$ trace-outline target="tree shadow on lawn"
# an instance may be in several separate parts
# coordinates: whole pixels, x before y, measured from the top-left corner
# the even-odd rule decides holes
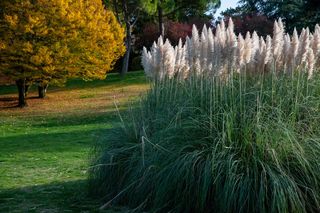
[[[87,180],[76,180],[78,181],[61,182],[49,184],[33,186],[24,187],[15,189],[10,189],[0,190],[0,212],[69,212],[99,212],[98,210],[102,203],[102,202],[96,199],[91,198],[88,194]],[[108,212],[115,212],[113,211],[105,211]]]
[[[0,97],[0,110],[11,109],[15,108],[20,109],[19,105],[18,107],[19,102],[18,95],[11,95],[9,96],[4,96]],[[37,96],[28,96],[30,97],[26,97],[26,101],[28,102],[28,100],[43,100]]]
[[[0,103],[1,101],[4,102],[11,102],[16,101],[19,99],[16,97],[1,97],[0,99]]]
[[[143,85],[147,83],[148,82],[146,76],[145,76],[143,71],[135,71],[133,72],[129,72],[125,77],[121,77],[120,75],[116,73],[108,74],[107,78],[103,80],[99,80],[85,81],[81,79],[74,79],[70,80],[67,82],[65,87],[50,86],[48,92],[51,93],[57,91],[62,91],[76,89],[89,89],[101,87],[108,87],[117,88],[130,85]],[[17,89],[15,85],[0,85],[0,95],[4,95],[15,94],[17,93]],[[37,92],[37,88],[34,84],[30,89],[29,92]]]
[[[1,129],[6,132],[6,126],[11,128],[13,127],[17,133],[20,132],[26,134],[25,130],[36,131],[40,131],[40,132],[35,132],[36,134],[40,133],[41,134],[41,129],[44,129],[46,134],[51,132],[55,132],[59,129],[64,130],[70,129],[72,131],[76,129],[89,130],[95,128],[108,128],[117,124],[121,121],[118,114],[125,117],[129,110],[127,105],[122,104],[120,109],[117,110],[116,107],[109,107],[109,108],[102,106],[96,109],[96,111],[84,111],[64,113],[41,114],[36,116],[25,114],[27,115],[16,115],[18,116],[4,115],[0,121],[3,125]],[[130,107],[134,108],[138,105],[132,105]],[[13,129],[7,129],[11,131]]]
[[[80,125],[97,125],[101,124],[102,126],[106,124],[118,123],[120,120],[118,113],[115,108],[113,110],[113,108],[109,110],[111,111],[105,112],[95,112],[84,114],[85,113],[75,114],[62,114],[59,116],[49,117],[48,115],[44,120],[43,118],[39,118],[38,123],[36,119],[35,122],[31,125],[34,127],[48,127],[46,128],[55,127],[77,126]],[[124,110],[119,110],[119,113],[122,114],[126,113],[127,109],[122,109]],[[97,110],[98,111],[101,109]]]
[[[61,133],[46,135],[36,135],[26,138],[28,141],[21,141],[24,136],[10,137],[5,139],[8,141],[1,141],[0,146],[4,148],[2,151],[10,155],[5,157],[3,163],[13,167],[18,164],[24,168],[19,173],[20,178],[13,175],[16,173],[10,173],[12,181],[21,181],[26,185],[34,185],[32,186],[17,188],[0,188],[0,212],[65,212],[100,212],[99,207],[103,205],[100,199],[88,197],[88,188],[86,179],[86,175],[69,174],[66,170],[80,170],[76,173],[81,172],[76,161],[80,159],[89,160],[90,154],[90,149],[93,148],[95,143],[106,142],[110,133],[114,128],[109,129],[103,129],[91,131],[86,131],[79,133],[77,137],[71,137],[72,141],[69,143],[66,139],[70,138],[70,133]],[[64,174],[62,178],[75,175],[73,178],[82,180],[60,182],[60,174]],[[45,180],[54,179],[51,184],[37,185],[38,179]],[[110,213],[117,212],[125,212],[123,208],[112,208],[113,209],[104,211]],[[64,162],[62,168],[56,161],[56,156]],[[91,138],[90,143],[88,140],[93,134],[98,134],[96,138]],[[36,178],[28,180],[29,176],[24,173],[35,173],[29,178]],[[20,151],[26,153],[30,158],[19,154]],[[86,170],[88,168],[88,164],[79,166]],[[49,168],[55,168],[58,170],[53,172]],[[56,138],[62,138],[57,142]],[[39,162],[32,158],[38,158]],[[2,146],[8,144],[6,148]]]
[[[62,133],[38,133],[23,135],[25,134],[4,137],[0,137],[0,149],[3,155],[24,152],[24,153],[29,152],[33,153],[38,152],[63,154],[65,152],[76,152],[80,150],[90,149],[97,141],[103,140],[107,140],[110,131],[112,131],[112,128],[104,128],[103,127],[90,130],[81,130],[73,131]],[[16,158],[20,156],[15,156]]]
[[[143,71],[136,71],[132,72],[129,72],[126,76],[122,77],[118,74],[114,73],[107,75],[107,78],[103,80],[84,81],[81,79],[75,79],[68,81],[66,87],[64,88],[70,89],[80,89],[89,88],[87,89],[93,88],[109,86],[113,88],[117,88],[130,85],[143,85],[147,83],[148,82],[146,76],[145,76]],[[60,88],[60,90],[64,90],[66,89],[62,88]]]
[[[128,104],[122,104],[118,107],[122,108],[117,110],[116,107],[111,107],[109,108],[102,106],[96,109],[96,112],[88,112],[90,111],[80,112],[65,113],[57,114],[36,116],[16,117],[15,116],[13,120],[9,115],[8,118],[4,117],[3,123],[12,124],[14,123],[15,128],[24,128],[28,125],[28,128],[48,128],[49,131],[51,129],[49,128],[60,129],[68,128],[72,129],[77,128],[82,128],[81,125],[85,129],[95,126],[98,128],[108,128],[117,124],[121,121],[119,117],[119,113],[122,116],[126,116],[129,110],[128,108]],[[130,103],[132,108],[138,105],[134,103]]]

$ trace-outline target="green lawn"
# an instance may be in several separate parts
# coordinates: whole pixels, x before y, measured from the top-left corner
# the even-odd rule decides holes
[[[16,103],[16,88],[12,86],[0,86],[0,212],[92,212],[98,209],[101,204],[98,200],[93,200],[87,197],[86,180],[90,150],[96,142],[108,139],[108,132],[118,124],[118,118],[115,111],[114,102],[118,102],[120,109],[124,109],[129,100],[133,100],[147,89],[148,85],[142,72],[132,72],[127,75],[125,79],[121,79],[117,74],[110,74],[105,81],[84,82],[80,80],[70,81],[65,88],[49,88],[48,97],[43,100],[37,100],[35,91],[31,90],[28,101],[29,107],[25,109],[20,109],[13,107]]]

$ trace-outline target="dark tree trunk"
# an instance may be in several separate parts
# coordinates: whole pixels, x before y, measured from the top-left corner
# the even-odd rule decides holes
[[[126,47],[126,51],[123,61],[121,73],[121,76],[125,76],[128,71],[129,67],[130,56],[131,50],[131,34],[129,39],[127,36]]]
[[[129,65],[130,55],[132,46],[131,48],[131,44],[132,40],[131,31],[131,24],[130,22],[128,9],[126,0],[122,0],[122,9],[123,11],[126,28],[126,53],[124,57],[121,71],[121,75],[122,77],[125,76],[128,71]]]
[[[24,108],[23,107],[27,106],[27,105],[26,101],[25,96],[26,80],[24,79],[18,79],[20,80],[16,80],[16,84],[18,89],[19,99],[18,107]]]
[[[38,88],[38,92],[39,98],[45,98],[46,97],[47,87],[48,89],[48,84],[43,84],[45,85],[39,85]]]
[[[158,14],[159,34],[160,35],[164,38],[164,29],[163,14],[163,10],[161,6],[159,4],[158,9]]]
[[[31,85],[27,83],[25,85],[25,97],[29,96],[28,95],[29,90]]]
[[[117,0],[113,0],[113,5],[115,13],[117,20],[119,23],[120,25],[121,23],[120,17],[119,13],[118,4]]]

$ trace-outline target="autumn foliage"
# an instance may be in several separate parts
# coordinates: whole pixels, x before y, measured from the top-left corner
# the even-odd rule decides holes
[[[252,33],[255,31],[259,34],[257,35],[266,36],[272,34],[273,30],[273,21],[269,20],[266,16],[254,14],[253,15],[249,15],[232,17],[234,24],[234,30],[237,35],[240,34],[244,35],[248,32]],[[224,19],[227,24],[229,18],[227,15]]]
[[[169,21],[165,23],[165,37],[169,39],[174,45],[178,44],[180,37],[183,41],[187,36],[191,36],[192,32],[192,24],[187,23],[183,23],[177,22]],[[153,42],[157,40],[159,36],[159,32],[158,27],[156,24],[152,23],[147,23],[144,27],[142,33],[138,35],[137,43],[137,47],[142,50],[143,46],[151,47],[153,43]]]
[[[49,83],[55,83],[59,84],[64,83],[66,79],[78,77],[86,80],[95,79],[102,79],[106,77],[107,71],[111,70],[116,60],[124,54],[125,48],[123,43],[124,39],[124,31],[117,21],[112,12],[105,9],[101,0],[10,0],[6,0],[1,3],[3,10],[0,14],[0,71],[11,78],[16,81],[19,89],[20,105],[25,105],[24,100],[23,87],[30,82],[35,82],[39,85],[46,85]]]

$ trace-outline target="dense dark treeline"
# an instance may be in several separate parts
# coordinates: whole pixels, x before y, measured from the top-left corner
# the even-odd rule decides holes
[[[223,15],[230,17],[236,17],[241,19],[245,19],[247,17],[258,17],[260,16],[265,17],[271,21],[276,20],[274,19],[282,18],[286,25],[286,30],[291,34],[296,27],[299,32],[303,28],[309,27],[310,29],[320,22],[320,0],[284,0],[280,1],[276,0],[239,0],[239,6],[233,9],[229,9],[224,11]]]

